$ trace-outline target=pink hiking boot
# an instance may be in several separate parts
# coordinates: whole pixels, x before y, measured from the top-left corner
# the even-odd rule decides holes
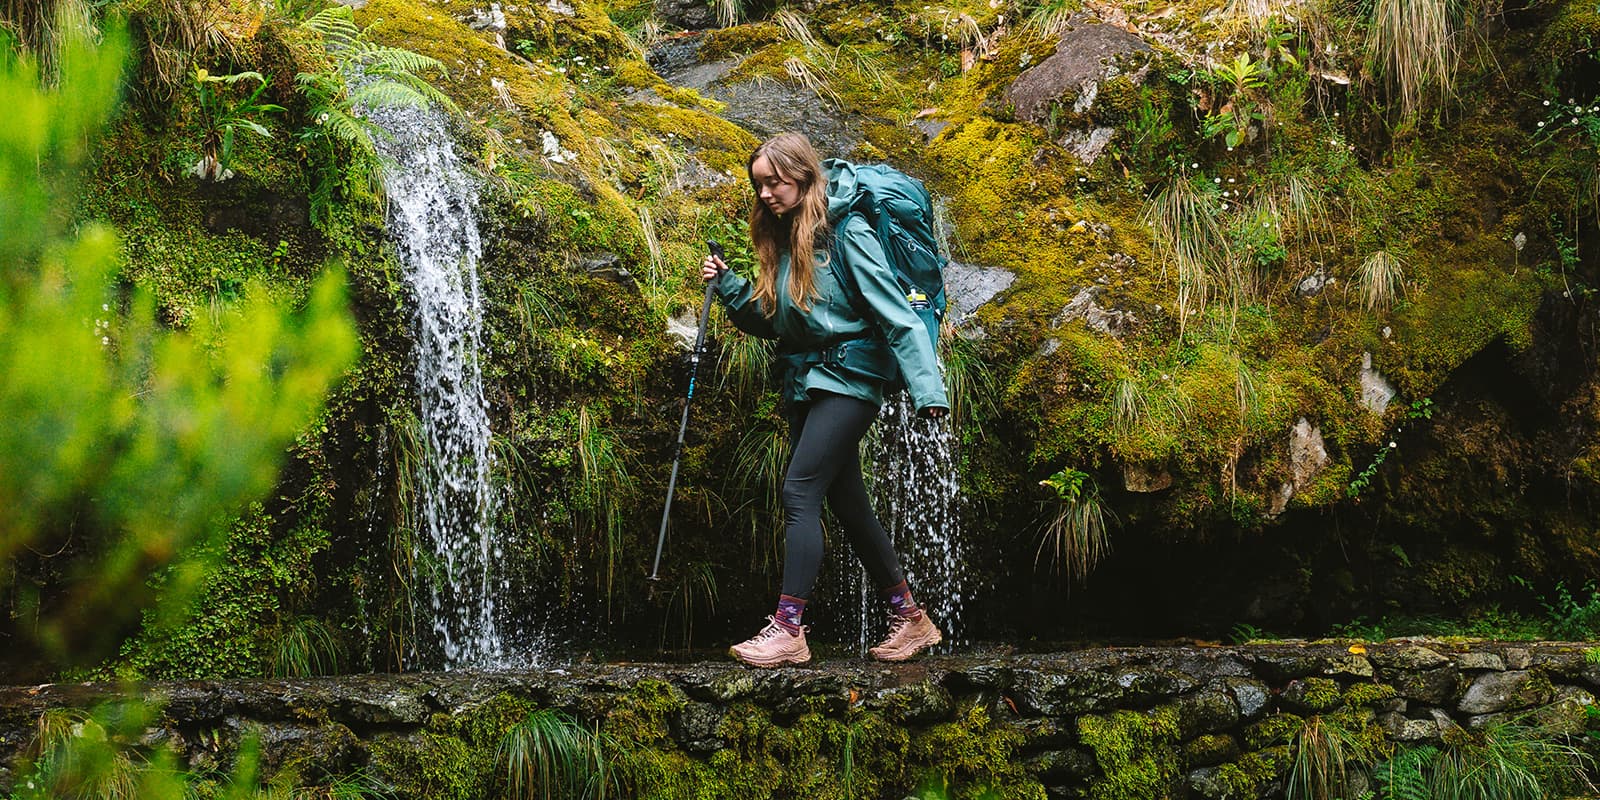
[[[869,650],[870,655],[877,660],[895,662],[907,660],[926,648],[942,642],[942,633],[925,612],[917,614],[913,617],[902,616],[891,611],[889,632],[885,640]]]
[[[798,633],[792,633],[772,616],[768,616],[769,624],[753,637],[729,648],[730,655],[748,665],[766,668],[807,663],[812,655],[806,642],[804,626]]]

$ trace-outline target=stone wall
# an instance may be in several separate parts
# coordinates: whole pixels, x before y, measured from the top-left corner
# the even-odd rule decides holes
[[[138,744],[172,746],[192,768],[225,765],[248,732],[258,733],[267,769],[331,775],[360,770],[391,786],[398,797],[497,796],[497,736],[532,710],[554,707],[607,734],[620,755],[639,765],[629,796],[827,797],[849,780],[855,797],[940,797],[982,787],[1001,797],[1280,797],[1295,734],[1313,717],[1385,745],[1448,742],[1455,734],[1514,720],[1543,726],[1551,736],[1582,734],[1600,682],[1600,664],[1587,663],[1583,645],[1398,642],[1378,644],[1275,644],[1229,647],[1136,647],[1030,655],[943,656],[899,666],[840,659],[811,668],[759,671],[728,664],[575,665],[529,673],[365,675],[318,679],[144,685],[137,691],[163,709]],[[45,709],[86,709],[121,696],[115,685],[83,684],[0,689],[0,761],[8,787]]]

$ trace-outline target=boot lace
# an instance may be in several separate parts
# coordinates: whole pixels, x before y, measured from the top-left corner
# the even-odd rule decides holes
[[[781,623],[776,619],[775,615],[768,615],[769,624],[754,636],[750,641],[752,643],[764,642],[773,638],[781,634],[792,636],[794,635]]]

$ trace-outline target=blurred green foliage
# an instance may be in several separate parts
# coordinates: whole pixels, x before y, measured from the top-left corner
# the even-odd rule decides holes
[[[290,308],[252,281],[215,315],[202,315],[183,331],[162,326],[151,294],[120,282],[121,254],[116,231],[96,222],[72,226],[70,211],[93,133],[101,128],[118,102],[127,47],[125,33],[112,27],[95,46],[85,34],[63,31],[50,81],[27,56],[0,55],[0,106],[11,110],[11,121],[0,133],[0,271],[0,416],[10,421],[0,428],[0,560],[10,572],[27,555],[50,563],[26,582],[8,574],[2,584],[17,627],[54,666],[93,662],[114,649],[123,629],[147,602],[145,580],[154,568],[172,566],[159,617],[181,619],[190,591],[210,572],[209,545],[224,535],[233,517],[272,488],[287,444],[320,413],[329,390],[357,357],[358,341],[347,308],[343,273],[334,268],[318,279],[302,309]]]

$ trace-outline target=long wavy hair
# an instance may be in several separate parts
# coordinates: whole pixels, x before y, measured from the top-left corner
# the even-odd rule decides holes
[[[790,132],[777,135],[760,145],[751,155],[747,164],[747,174],[756,196],[748,220],[751,238],[761,267],[755,282],[754,295],[768,318],[775,314],[777,294],[776,278],[780,256],[786,249],[791,254],[787,293],[798,308],[806,312],[816,294],[815,255],[819,249],[824,251],[824,259],[831,229],[827,221],[826,183],[818,154],[804,134]],[[763,157],[781,177],[795,182],[800,189],[800,198],[795,208],[780,216],[761,201],[759,186],[752,172],[755,161]]]

